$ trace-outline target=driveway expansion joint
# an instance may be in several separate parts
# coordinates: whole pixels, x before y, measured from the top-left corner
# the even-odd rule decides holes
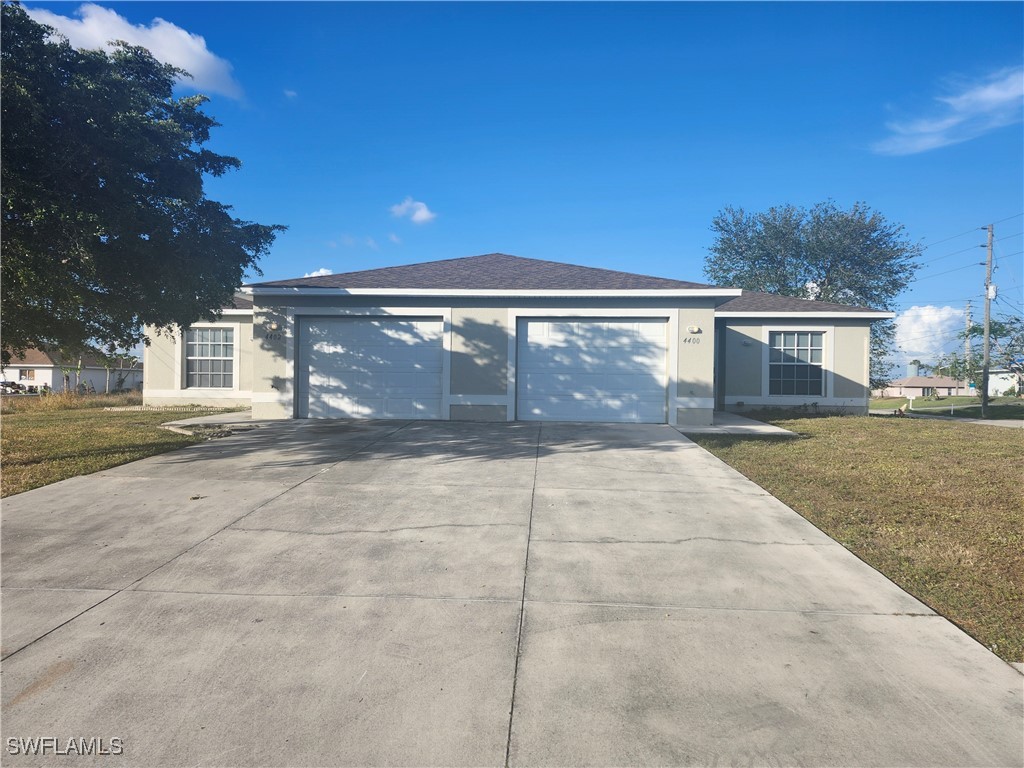
[[[253,532],[272,532],[316,536],[332,536],[350,534],[387,534],[408,531],[427,530],[431,529],[509,527],[522,528],[527,526],[519,523],[494,523],[464,524],[453,523],[416,526],[412,526],[384,529],[349,529],[323,532],[278,528],[254,528],[231,525],[231,529],[236,531]]]
[[[602,608],[656,610],[671,610],[701,612],[732,612],[800,615],[857,616],[883,616],[921,618],[945,618],[934,612],[864,611],[842,610],[822,608],[763,608],[728,606],[669,604],[654,604],[627,602],[584,600],[551,600],[528,598],[525,603],[540,605],[584,606]]]
[[[540,460],[541,440],[543,428],[543,424],[539,424],[537,429],[535,463],[528,521],[526,548],[524,560],[522,590],[516,642],[515,656],[509,712],[508,729],[504,760],[504,768],[509,768],[517,683],[518,679],[522,645],[522,638],[525,614],[530,545],[532,537],[532,526],[536,500],[537,482]]]
[[[835,541],[823,542],[795,542],[773,541],[761,541],[705,536],[696,536],[676,539],[657,540],[647,539],[618,539],[606,537],[587,540],[545,539],[542,543],[585,544],[668,544],[672,545],[700,541],[710,541],[729,544],[733,543],[760,546],[794,546],[827,547],[838,546]]]

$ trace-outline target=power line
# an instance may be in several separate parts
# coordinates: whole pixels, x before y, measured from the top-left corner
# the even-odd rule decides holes
[[[915,279],[915,282],[917,282],[952,273],[972,268],[978,266],[977,262],[942,272]]]
[[[984,227],[974,227],[966,231],[928,244],[924,246],[926,249],[934,246],[966,235],[979,230],[984,229]],[[997,224],[1024,216],[1024,212],[1005,218],[991,223],[993,224]]]
[[[971,246],[952,252],[921,262],[921,266],[927,265],[946,258],[973,250],[977,247],[978,248],[986,247],[983,243],[976,246]],[[993,242],[998,242],[1004,240],[1020,236],[1023,232],[1012,235],[1008,235]]]

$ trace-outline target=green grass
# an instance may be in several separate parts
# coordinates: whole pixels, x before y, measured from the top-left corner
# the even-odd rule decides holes
[[[1024,403],[1018,402],[989,404],[987,419],[1024,419]],[[941,415],[950,415],[960,418],[971,418],[978,419],[982,418],[981,407],[978,405],[969,407],[955,409],[951,414],[947,412]]]
[[[981,418],[980,399],[976,397],[959,396],[937,398],[915,397],[913,411],[965,418]],[[1009,397],[996,397],[989,400],[989,418],[998,419],[1007,419],[1024,418],[1024,402],[1017,398]],[[905,397],[895,398],[872,398],[868,406],[871,411],[891,412],[905,405],[909,405],[909,399]]]
[[[862,417],[781,418],[773,415],[762,419],[800,434],[804,439],[772,440],[713,435],[692,435],[693,439],[785,502],[808,520],[939,613],[947,617],[1007,661],[1024,662],[1024,498],[1020,492],[1024,431],[940,421]]]
[[[178,434],[159,428],[159,424],[181,417],[180,413],[153,411],[131,412],[109,412],[102,410],[103,406],[132,404],[129,397],[78,397],[73,395],[59,400],[62,396],[39,398],[4,398],[2,426],[0,433],[0,496],[8,496],[72,477],[101,470],[201,441],[202,437]]]
[[[964,406],[980,404],[980,398],[973,396],[943,396],[938,398],[934,397],[914,397],[915,408],[944,408],[948,409],[952,406]],[[910,401],[908,397],[890,397],[888,398],[870,398],[869,405],[869,410],[893,410]],[[991,398],[989,402],[1012,402],[1013,398]]]

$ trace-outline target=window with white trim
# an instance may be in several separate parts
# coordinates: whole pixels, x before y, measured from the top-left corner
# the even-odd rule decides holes
[[[769,395],[800,395],[825,396],[823,360],[824,356],[824,331],[771,331],[769,335]]]
[[[186,388],[233,388],[234,332],[233,328],[192,328],[187,331],[186,342]]]
[[[35,369],[19,369],[19,380],[35,380]]]

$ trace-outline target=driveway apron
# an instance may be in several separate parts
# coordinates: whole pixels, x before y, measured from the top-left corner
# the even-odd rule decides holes
[[[8,765],[95,764],[112,757],[57,753],[77,739],[120,740],[126,764],[183,765],[1022,765],[1022,676],[748,480],[667,426],[378,421],[279,423],[5,499],[2,532],[3,764]],[[54,738],[47,753],[27,754],[38,737]]]

